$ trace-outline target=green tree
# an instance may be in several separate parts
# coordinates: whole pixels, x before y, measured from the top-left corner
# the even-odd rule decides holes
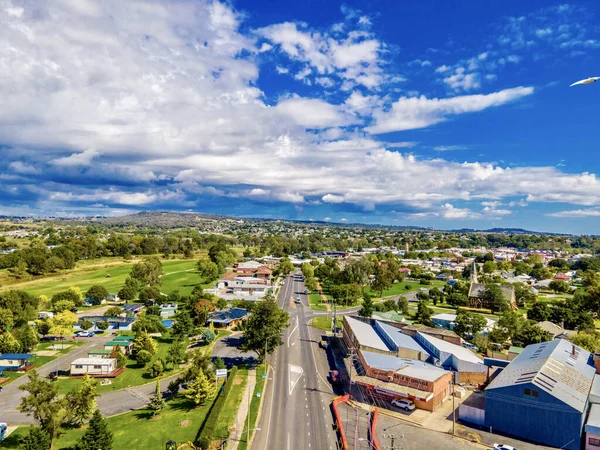
[[[98,396],[97,391],[97,381],[86,374],[79,385],[65,396],[69,413],[69,420],[74,424],[81,424],[92,415],[92,413],[97,407],[96,397]]]
[[[93,300],[96,304],[100,304],[101,302],[105,300],[108,295],[108,292],[104,286],[98,285],[92,285],[86,293],[86,297]]]
[[[539,301],[533,304],[532,308],[527,312],[527,318],[536,322],[540,322],[549,320],[552,312],[551,309],[546,302]]]
[[[482,269],[483,273],[488,274],[492,274],[497,268],[495,261],[486,261],[483,265]]]
[[[198,272],[200,276],[204,281],[206,283],[212,282],[218,278],[220,273],[218,265],[214,262],[209,259],[200,259],[197,263],[196,267]]]
[[[159,258],[155,256],[145,258],[134,266],[130,274],[130,278],[137,280],[142,286],[153,286],[161,284],[161,278],[163,274],[163,267]]]
[[[549,283],[549,288],[555,292],[556,293],[567,293],[570,291],[570,287],[568,283],[564,281],[560,280],[554,280]]]
[[[109,323],[106,321],[102,321],[98,323],[96,325],[99,330],[104,331],[108,329],[109,327]]]
[[[38,422],[43,430],[48,434],[51,443],[58,436],[59,428],[66,420],[68,416],[68,412],[66,400],[62,397],[58,395],[58,385],[54,384],[47,380],[41,378],[35,369],[29,372],[29,380],[18,388],[29,393],[22,398],[18,410],[23,413],[30,415]]]
[[[309,263],[304,263],[303,265],[302,263],[301,269],[303,276],[308,279],[314,277],[314,270],[313,266]]]
[[[20,438],[19,443],[19,450],[49,450],[51,445],[51,440],[47,433],[40,427],[34,426],[29,426],[27,434]]]
[[[278,272],[283,275],[287,275],[293,271],[294,267],[289,258],[285,257],[279,261]]]
[[[402,315],[408,315],[409,313],[409,303],[407,298],[403,296],[400,296],[398,300],[398,308]]]
[[[483,298],[487,301],[490,306],[491,311],[494,312],[505,311],[510,309],[510,304],[509,300],[505,297],[499,285],[494,284],[486,285],[486,288],[483,294]]]
[[[367,292],[363,292],[363,300],[361,309],[358,311],[358,315],[362,317],[369,318],[372,316],[374,309],[374,303],[371,297]]]
[[[184,361],[186,355],[185,351],[185,347],[183,343],[179,340],[175,340],[173,344],[169,348],[166,358],[166,362],[170,364],[177,365]]]
[[[176,318],[174,323],[171,329],[171,336],[177,339],[181,339],[185,337],[193,335],[195,332],[195,327],[192,319],[188,313],[185,311],[179,313]]]
[[[0,335],[0,353],[16,353],[20,352],[21,348],[19,341],[9,332],[2,332]]]
[[[225,369],[226,367],[224,360],[220,357],[217,357],[213,359],[213,364],[215,369]]]
[[[155,378],[159,376],[163,373],[164,369],[164,368],[163,364],[161,360],[157,360],[150,366],[147,372],[147,373],[151,378]]]
[[[117,360],[117,367],[120,368],[124,367],[127,363],[127,359],[126,357],[121,349],[120,345],[117,344],[117,345],[113,347],[111,351],[110,358],[113,358]]]
[[[45,336],[49,334],[52,326],[51,322],[47,320],[38,320],[40,321],[36,321],[36,328],[37,332],[43,336]]]
[[[12,311],[7,308],[0,308],[0,331],[5,330],[9,330],[13,327],[14,323],[13,315]]]
[[[531,303],[537,301],[537,296],[531,287],[523,283],[514,283],[513,285],[515,292],[515,296],[517,304],[520,307],[524,306],[526,302]]]
[[[596,353],[600,348],[600,332],[593,330],[595,331],[583,332],[579,333],[568,337],[568,340],[574,344],[592,353]]]
[[[120,299],[126,301],[131,301],[135,299],[137,295],[137,291],[133,286],[129,285],[125,285],[119,290],[118,294],[117,294]]]
[[[206,329],[202,334],[203,337],[206,342],[209,343],[213,342],[215,340],[216,336],[215,332],[209,329]]]
[[[113,437],[112,432],[109,430],[108,425],[98,409],[96,409],[93,414],[87,429],[82,437],[78,442],[76,446],[76,450],[111,450]]]
[[[149,335],[147,331],[143,330],[137,332],[132,344],[133,352],[135,355],[141,351],[145,351],[152,355],[153,355],[157,352],[158,348],[156,341]]]
[[[73,325],[78,321],[77,316],[73,313],[69,311],[64,311],[57,314],[51,319],[50,318],[51,326],[50,333],[57,336],[65,336],[69,335],[73,333]]]
[[[202,405],[208,400],[213,398],[216,392],[216,388],[214,383],[208,379],[204,372],[200,370],[184,392],[184,396],[191,401],[197,406]]]
[[[62,291],[52,296],[51,303],[54,307],[57,303],[66,301],[72,303],[74,307],[79,307],[83,305],[83,301],[81,291],[75,290],[74,288],[70,288],[66,291]]]
[[[255,307],[253,312],[246,323],[246,328],[244,334],[244,341],[241,346],[242,351],[255,351],[258,355],[260,360],[263,361],[265,356],[265,346],[268,354],[272,353],[277,347],[283,343],[282,336],[282,330],[288,326],[289,314],[279,307],[273,296],[269,295]]]
[[[160,390],[160,382],[157,380],[154,394],[150,396],[150,400],[148,406],[148,407],[152,412],[153,417],[159,414],[161,410],[166,407],[166,403],[164,399]]]
[[[432,326],[434,325],[431,319],[434,312],[432,309],[427,306],[425,301],[420,301],[418,304],[417,312],[415,316],[415,321],[419,323],[423,324],[427,326]]]
[[[119,316],[122,314],[123,310],[122,308],[117,306],[114,306],[109,308],[102,314],[106,317],[112,317]]]
[[[63,300],[55,302],[52,305],[52,312],[57,313],[65,311],[69,311],[75,308],[75,306],[73,302],[66,300]]]
[[[552,340],[552,336],[547,332],[543,330],[536,324],[532,321],[524,320],[521,326],[516,334],[512,338],[513,344],[518,346],[525,347],[529,345]]]
[[[31,352],[39,342],[39,337],[35,327],[28,325],[22,325],[12,330],[12,334],[19,343],[21,352]]]
[[[374,271],[374,278],[371,284],[372,289],[379,293],[380,298],[383,294],[383,291],[388,289],[392,287],[393,282],[393,278],[392,274],[389,269],[386,265],[376,265]]]
[[[454,331],[460,336],[465,339],[471,339],[480,332],[481,332],[487,323],[485,319],[482,315],[468,311],[463,310],[459,310],[455,320]]]
[[[92,328],[95,325],[89,320],[85,320],[80,323],[80,329],[86,331]]]
[[[152,360],[152,354],[146,350],[139,350],[135,356],[136,361],[139,366],[144,367]]]

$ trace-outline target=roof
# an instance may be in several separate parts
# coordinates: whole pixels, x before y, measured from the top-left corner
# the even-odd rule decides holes
[[[29,359],[33,357],[34,356],[33,354],[13,353],[5,353],[0,356],[0,360],[18,360]]]
[[[133,341],[135,338],[135,336],[125,335],[118,335],[113,338],[112,341]]]
[[[475,363],[483,364],[483,360],[470,350],[463,347],[443,340],[426,334],[424,333],[418,332],[418,335],[423,339],[427,341],[441,352],[449,353],[461,360],[470,362]]]
[[[444,321],[453,322],[456,320],[457,314],[445,313],[441,313],[434,315],[430,318],[433,320],[439,320]],[[497,321],[489,318],[485,316],[486,323],[486,327],[492,327]]]
[[[113,365],[117,359],[113,358],[108,358],[104,359],[96,358],[79,358],[71,362],[71,365]]]
[[[589,401],[592,403],[600,403],[600,375],[596,374],[595,373],[589,396]]]
[[[563,328],[549,321],[541,321],[543,322],[538,322],[537,325],[543,330],[549,332],[552,336],[553,337],[561,334],[564,332]]]
[[[585,425],[585,432],[587,433],[600,434],[600,404],[592,404],[591,406],[589,415]]]
[[[380,350],[387,351],[391,351],[372,326],[369,324],[348,316],[343,316],[359,344]]]
[[[122,346],[126,346],[132,344],[132,341],[121,340],[119,341],[109,341],[104,344],[105,348],[107,346],[113,346],[113,347],[117,345]]]
[[[91,354],[111,354],[112,352],[112,350],[106,349],[92,349],[94,350],[90,350],[86,353]]]
[[[390,311],[384,312],[378,311],[374,311],[372,317],[372,318],[403,323],[411,323],[406,321],[405,317],[395,311]]]
[[[530,345],[518,356],[492,381],[487,390],[499,389],[516,385],[530,383],[580,412],[584,413],[595,373],[595,368],[590,362],[591,353],[565,340],[555,340],[538,344]]]
[[[350,365],[350,371],[352,382],[361,384],[373,386],[377,389],[389,392],[393,394],[400,394],[404,396],[410,396],[418,398],[428,402],[433,397],[433,393],[431,392],[397,384],[380,380],[376,378],[360,375],[356,371],[354,365]]]
[[[247,317],[249,313],[246,309],[240,308],[230,308],[232,309],[221,311],[215,312],[210,314],[208,321],[216,323],[227,323]]]
[[[508,350],[509,353],[512,353],[519,354],[523,352],[524,348],[516,346],[510,346]]]
[[[486,290],[486,285],[481,283],[471,283],[469,290],[468,296],[471,297],[481,298]],[[511,300],[514,293],[514,287],[511,285],[498,285],[502,291],[503,295],[507,300]]]
[[[383,339],[388,345],[390,344],[387,338],[389,338],[397,348],[405,348],[428,354],[427,350],[423,347],[412,337],[403,333],[400,329],[394,327],[381,322],[376,322],[376,328],[379,327],[378,330]]]
[[[482,410],[485,410],[485,394],[475,392],[470,395],[462,402],[461,406],[467,406]]]
[[[395,357],[395,356],[381,354],[365,351],[361,351],[366,363],[370,367],[382,370],[395,372],[410,377],[432,382],[449,373],[445,370],[428,363],[412,359]]]
[[[144,307],[144,304],[127,304],[122,308],[126,311],[133,311],[137,309],[140,309]]]
[[[454,332],[450,330],[442,328],[431,328],[424,325],[418,324],[413,324],[415,325],[410,325],[403,328],[405,330],[415,331],[420,332],[426,333],[428,332],[432,332],[438,335],[442,335],[451,337],[458,338],[458,335]]]

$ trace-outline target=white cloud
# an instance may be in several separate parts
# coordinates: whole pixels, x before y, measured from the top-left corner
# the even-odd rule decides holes
[[[405,141],[407,142],[390,142],[384,143],[387,148],[411,148],[417,145],[417,142],[409,141]]]
[[[576,210],[568,210],[545,214],[550,217],[567,218],[574,218],[591,217],[595,217],[600,216],[600,210],[596,209],[580,209]]]
[[[391,110],[387,111],[379,110],[374,113],[375,124],[366,129],[375,134],[423,128],[444,121],[450,116],[479,111],[504,104],[532,94],[534,90],[532,87],[517,87],[485,95],[470,95],[439,99],[429,99],[424,96],[416,97],[402,97],[392,104]]]
[[[8,166],[9,171],[11,171],[17,174],[28,175],[36,175],[41,173],[41,170],[37,168],[32,165],[25,163],[21,161],[12,161]]]
[[[56,159],[51,162],[57,166],[68,167],[85,166],[89,166],[94,158],[96,158],[102,154],[97,149],[89,149],[79,153],[74,153],[69,156]]]
[[[278,66],[276,66],[276,70],[278,74],[285,74],[289,73],[289,69],[284,67]]]
[[[331,194],[326,194],[320,199],[325,203],[340,203],[344,202],[344,197],[342,196]]]
[[[443,82],[456,91],[469,91],[474,89],[478,89],[481,85],[479,78],[479,74],[475,73],[466,73],[464,67],[458,67],[453,74],[448,76],[443,79]]]
[[[480,217],[480,214],[473,211],[467,208],[455,208],[451,203],[447,203],[442,205],[440,209],[441,216],[446,219],[475,219]]]
[[[459,145],[440,145],[434,147],[434,150],[442,152],[446,151],[450,151],[463,150],[468,148],[467,146]]]
[[[337,107],[319,99],[309,99],[296,97],[280,101],[276,108],[282,115],[290,118],[298,125],[308,128],[326,128],[348,124],[350,120],[341,113]]]

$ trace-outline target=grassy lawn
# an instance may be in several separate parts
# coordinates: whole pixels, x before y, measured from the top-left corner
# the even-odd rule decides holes
[[[327,309],[325,305],[322,301],[321,295],[315,292],[311,292],[308,297],[309,299],[309,304],[312,310],[326,311]]]
[[[91,286],[97,284],[102,285],[110,292],[117,292],[123,285],[135,262],[125,262],[119,258],[114,258],[114,265],[107,264],[101,267],[94,266],[90,267],[86,266],[62,273],[7,285],[3,288],[22,289],[36,296],[43,295],[50,297],[54,294],[73,286],[79,287],[84,292]],[[197,260],[163,260],[162,265],[165,274],[171,274],[164,277],[164,283],[161,290],[167,294],[176,288],[183,292],[188,289],[190,293],[194,282],[199,284],[200,280],[196,272],[185,272],[195,268]],[[109,274],[110,278],[105,277]],[[178,286],[180,282],[184,283]]]
[[[317,317],[313,318],[311,323],[313,327],[322,330],[327,331],[331,331],[333,318],[326,316]],[[338,320],[338,327],[342,327],[342,318],[338,316],[337,322]]]
[[[437,281],[433,280],[431,285],[423,285],[416,281],[404,281],[400,283],[394,283],[390,289],[384,290],[381,297],[379,297],[379,292],[375,292],[371,291],[371,287],[367,286],[365,289],[367,292],[378,298],[383,298],[392,296],[401,295],[412,292],[417,291],[422,288],[429,289],[435,287],[440,287],[444,285],[444,281]],[[409,288],[405,289],[407,285]]]
[[[204,420],[210,408],[210,403],[197,408],[181,397],[167,402],[167,407],[161,412],[159,416],[153,419],[148,411],[142,409],[116,416],[107,419],[109,429],[113,432],[113,449],[125,449],[164,450],[167,441],[171,440],[181,443],[194,440],[200,426]],[[53,448],[59,450],[73,450],[78,439],[82,436],[85,429],[65,429],[63,435],[55,441]],[[27,433],[27,427],[20,427],[0,444],[0,449],[18,449],[18,437]]]
[[[247,384],[248,370],[246,369],[241,369],[237,371],[236,376],[228,396],[225,402],[219,418],[215,433],[215,438],[226,439],[229,435],[229,431],[234,425],[239,406],[243,400],[244,389]]]
[[[256,428],[258,413],[263,394],[266,378],[262,378],[265,373],[265,364],[260,364],[256,370],[256,384],[250,404],[250,429],[252,430]],[[247,433],[243,433],[240,439],[238,449],[243,450],[247,449]],[[250,431],[251,437],[254,435],[255,431]],[[260,393],[260,397],[257,397],[258,393]]]

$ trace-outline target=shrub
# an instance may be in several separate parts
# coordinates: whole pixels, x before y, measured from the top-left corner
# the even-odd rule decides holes
[[[164,367],[161,361],[157,360],[148,370],[147,372],[150,377],[155,378],[161,375],[164,369]]]
[[[151,361],[152,357],[151,353],[146,350],[140,350],[137,354],[135,358],[136,362],[141,366],[144,367]]]
[[[233,366],[233,369],[229,372],[227,380],[223,389],[219,391],[218,396],[205,421],[201,430],[200,430],[197,442],[202,448],[209,448],[202,445],[222,436],[216,436],[214,435],[217,422],[226,400],[231,390],[238,368]]]

